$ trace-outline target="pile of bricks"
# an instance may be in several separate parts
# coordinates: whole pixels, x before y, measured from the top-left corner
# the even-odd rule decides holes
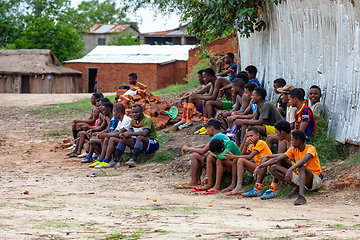
[[[122,103],[125,107],[126,111],[126,115],[129,115],[131,106],[135,104],[141,104],[144,108],[144,114],[149,115],[152,119],[157,130],[165,128],[169,124],[173,124],[180,120],[179,115],[180,117],[182,113],[182,109],[179,109],[179,113],[177,118],[172,120],[171,121],[170,117],[164,112],[169,110],[172,105],[170,99],[166,98],[162,99],[159,97],[154,95],[148,90],[146,85],[137,82],[137,86],[131,86],[129,90],[137,91],[136,95],[131,96],[129,95],[123,95],[128,91],[125,89],[118,89],[116,94],[117,98],[115,100],[114,104]]]
[[[351,175],[345,175],[341,178],[340,178],[332,183],[332,188],[337,189],[342,189],[348,187],[356,188],[360,188],[360,181],[355,177]]]

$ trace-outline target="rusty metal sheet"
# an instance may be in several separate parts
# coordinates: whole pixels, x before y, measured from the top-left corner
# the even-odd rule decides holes
[[[322,101],[325,105],[329,113],[329,133],[335,136],[336,140],[343,143],[347,141],[356,144],[360,143],[360,28],[360,5],[355,0],[355,6],[348,0],[331,1],[327,0],[301,0],[286,0],[277,6],[270,3],[266,4],[261,15],[267,24],[267,29],[262,32],[253,34],[250,38],[239,38],[239,42],[241,58],[241,64],[243,68],[251,64],[257,66],[259,80],[268,91],[268,98],[273,100],[276,96],[272,89],[273,80],[282,76],[287,82],[295,86],[304,88],[308,96],[310,86],[314,84],[320,86],[323,92]]]

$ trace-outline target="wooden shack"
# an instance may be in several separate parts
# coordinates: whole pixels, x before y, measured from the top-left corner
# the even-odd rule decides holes
[[[82,83],[81,72],[69,68],[63,67],[59,61],[50,50],[36,49],[22,49],[18,50],[0,50],[0,93],[78,93],[82,92]]]

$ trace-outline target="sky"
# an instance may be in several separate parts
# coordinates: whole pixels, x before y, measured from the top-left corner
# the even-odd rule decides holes
[[[135,14],[133,13],[128,13],[127,16],[131,21],[137,21],[139,24],[139,29],[141,33],[160,31],[162,31],[172,29],[179,27],[179,21],[180,17],[178,15],[174,14],[168,15],[169,16],[164,16],[160,15],[155,18],[154,17],[154,11],[150,9],[139,9]],[[75,7],[83,1],[81,0],[71,0],[71,3],[72,7]],[[140,23],[139,18],[143,19]]]

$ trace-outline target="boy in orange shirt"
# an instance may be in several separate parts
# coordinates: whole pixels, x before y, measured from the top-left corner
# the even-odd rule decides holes
[[[304,196],[305,192],[305,188],[311,191],[318,189],[320,187],[323,176],[320,164],[316,150],[314,146],[305,144],[306,137],[304,132],[300,130],[296,130],[292,132],[292,137],[291,141],[292,147],[283,154],[276,158],[271,159],[262,166],[270,166],[270,173],[276,178],[282,181],[298,186],[297,190],[293,191],[294,195],[298,192],[299,193],[294,205],[301,205],[306,204],[306,200]],[[295,159],[295,164],[288,168],[277,164],[276,163],[293,158]],[[296,169],[298,170],[298,174],[292,172]]]
[[[241,151],[245,155],[238,156],[234,155],[230,152],[224,156],[227,160],[234,159],[233,163],[232,172],[232,184],[226,189],[234,189],[226,195],[235,195],[244,193],[243,186],[243,182],[244,170],[246,170],[252,174],[257,166],[259,165],[262,157],[273,153],[270,150],[265,141],[259,139],[260,137],[258,129],[255,127],[247,127],[246,134],[247,138],[243,148]],[[256,186],[251,190],[259,188],[258,190],[261,195],[261,184]],[[237,181],[233,179],[237,177]],[[236,182],[236,188],[234,188]]]

